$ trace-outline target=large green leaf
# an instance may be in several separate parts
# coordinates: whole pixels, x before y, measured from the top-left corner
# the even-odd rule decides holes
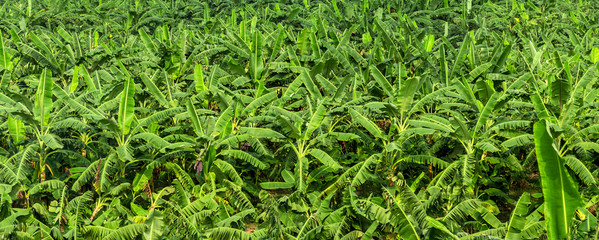
[[[342,168],[341,167],[338,162],[334,160],[330,155],[325,152],[319,149],[313,149],[310,151],[310,155],[314,156],[317,159],[323,164],[326,166],[327,166],[336,170],[340,168]]]
[[[471,83],[479,76],[488,70],[492,65],[492,63],[486,63],[477,67],[471,71],[468,75],[467,83]]]
[[[138,31],[139,35],[141,38],[145,46],[145,47],[149,53],[153,53],[157,54],[159,51],[158,52],[158,48],[156,45],[142,27]]]
[[[404,116],[407,114],[408,110],[412,108],[412,103],[414,99],[414,95],[416,92],[420,84],[419,83],[419,79],[415,78],[410,78],[405,80],[402,84],[398,99],[398,102],[402,116],[406,117]]]
[[[96,84],[98,83],[97,82],[93,80],[91,76],[87,70],[85,69],[88,69],[84,66],[81,66],[80,69],[81,70],[85,81],[87,86],[88,91],[102,90],[101,86]]]
[[[499,93],[495,92],[490,98],[487,103],[484,107],[480,114],[474,129],[474,131],[472,134],[476,137],[480,135],[479,131],[483,126],[487,124],[487,121],[491,115],[494,111],[495,106],[500,95]]]
[[[217,136],[217,135],[226,130],[226,126],[231,123],[232,120],[234,116],[234,106],[232,105],[223,111],[221,113],[215,124],[212,134],[213,137]]]
[[[302,71],[298,78],[301,78],[303,82],[313,99],[318,100],[322,99],[322,94],[319,89],[316,85],[311,77],[309,72],[307,70],[303,69],[302,70]]]
[[[48,125],[49,117],[53,106],[52,97],[53,96],[52,91],[53,86],[52,73],[49,69],[44,69],[41,74],[39,82],[37,91],[35,97],[35,101],[34,114],[38,122],[42,127]]]
[[[250,75],[253,79],[255,81],[259,81],[261,78],[262,72],[264,69],[262,55],[262,35],[258,32],[260,31],[255,31],[252,40],[253,40],[251,45],[252,51],[250,55],[250,63],[249,67]]]
[[[134,135],[131,139],[142,139],[151,144],[155,146],[159,149],[165,148],[166,147],[170,145],[170,143],[159,136],[153,133],[147,132],[141,132],[143,133],[138,133]]]
[[[163,236],[162,238],[164,224],[163,219],[163,214],[159,211],[155,209],[151,209],[146,219],[145,223],[147,227],[143,234],[145,240],[163,239]]]
[[[201,64],[197,64],[194,68],[194,77],[196,92],[199,93],[200,93],[207,89],[206,88],[204,82],[203,69],[201,68],[203,68]]]
[[[289,189],[294,187],[295,186],[295,182],[262,182],[261,184],[260,182],[260,187],[264,189],[270,189],[268,190],[277,189]]]
[[[52,134],[46,134],[42,136],[41,135],[41,140],[43,141],[45,145],[52,149],[58,149],[63,148],[63,144],[59,142],[58,138],[56,135]]]
[[[4,44],[4,41],[2,35],[2,31],[0,31],[0,70],[5,69],[9,69],[9,67],[11,63],[10,59],[10,55],[7,50]]]
[[[539,168],[539,172],[542,182],[542,189],[545,201],[545,217],[547,225],[548,239],[568,238],[575,210],[582,206],[582,199],[575,186],[574,183],[564,165],[564,161],[558,153],[558,148],[555,144],[548,120],[541,120],[534,124],[534,131],[535,147]]]
[[[469,104],[477,111],[481,111],[482,105],[476,98],[472,89],[466,80],[463,77],[461,81],[460,79],[454,79],[454,83],[456,87],[456,89],[462,98]]]
[[[242,113],[242,115],[246,115],[252,112],[259,107],[268,103],[270,103],[275,99],[276,99],[278,95],[277,92],[274,92],[274,91],[255,99],[249,104],[245,107]]]
[[[558,76],[560,75],[555,75],[550,83],[551,97],[551,102],[555,105],[560,106],[560,110],[566,103],[570,97],[570,89],[572,84],[569,82],[567,78],[562,78]]]
[[[241,150],[236,150],[232,149],[230,150],[224,150],[220,152],[221,155],[228,156],[245,161],[254,166],[260,169],[264,169],[268,166],[257,158],[251,155],[251,154]]]
[[[145,224],[139,223],[132,223],[125,226],[121,226],[113,232],[105,237],[101,239],[105,240],[113,240],[130,239],[134,239],[145,231],[147,227]]]
[[[249,135],[254,138],[270,138],[275,139],[280,138],[284,138],[286,137],[282,134],[278,132],[271,129],[265,128],[259,128],[241,127],[239,130]]]
[[[590,67],[585,71],[585,72],[578,82],[575,84],[572,98],[577,98],[582,91],[587,85],[591,83],[597,79],[596,70],[596,66],[594,65]]]
[[[401,239],[414,240],[419,240],[420,238],[418,234],[415,226],[410,220],[410,219],[402,207],[402,204],[399,196],[394,196],[389,190],[385,188],[383,193],[386,193],[389,198],[393,199],[393,207],[391,211],[390,221],[392,225],[396,227],[398,235],[401,236]]]
[[[507,60],[512,49],[512,45],[510,44],[506,46],[505,47],[502,52],[497,59],[492,70],[492,72],[497,72],[501,71]]]
[[[427,216],[426,219],[428,223],[430,226],[443,232],[444,233],[449,236],[449,237],[443,238],[448,240],[450,236],[452,239],[460,239],[450,231],[443,223],[438,220],[437,220],[434,218]]]
[[[592,63],[595,64],[599,61],[599,48],[595,47],[591,50],[590,56],[589,54],[589,58],[590,58]]]
[[[368,119],[358,112],[353,109],[349,109],[350,113],[352,117],[357,123],[361,125],[374,136],[378,138],[382,138],[383,134],[383,133],[379,127],[374,123]]]
[[[463,62],[466,56],[468,51],[468,47],[470,46],[470,42],[471,40],[468,33],[465,36],[455,60],[454,64],[451,70],[449,75],[449,79],[452,79],[459,67]],[[449,46],[452,47],[454,46]]]
[[[191,119],[192,125],[196,134],[196,136],[200,136],[204,135],[204,131],[202,127],[202,124],[198,115],[194,105],[193,106],[193,101],[191,98],[187,100],[186,105],[187,109],[187,113]]]
[[[13,140],[13,143],[16,144],[20,143],[21,141],[25,139],[25,127],[23,122],[17,119],[12,118],[10,115],[8,118],[8,127],[9,133]]]
[[[389,97],[394,97],[394,91],[393,87],[385,77],[378,69],[376,66],[372,65],[370,68],[370,71],[375,80],[381,87]]]
[[[530,98],[534,106],[536,112],[539,119],[555,119],[555,117],[551,115],[541,97],[539,93],[537,92],[532,94],[531,94]]]
[[[312,116],[310,121],[304,133],[304,139],[306,140],[310,138],[312,134],[321,124],[326,113],[326,107],[321,103],[316,109]]]
[[[79,72],[80,66],[74,66],[73,71],[73,75],[71,83],[69,85],[69,93],[74,93],[72,92],[76,91],[79,83]]]
[[[10,71],[6,70],[0,70],[2,73],[0,76],[0,89],[6,89],[8,86],[11,80],[11,75],[12,75]]]
[[[530,203],[530,194],[526,192],[522,194],[522,195],[518,201],[512,213],[507,229],[508,231],[506,235],[506,240],[517,240],[522,239],[521,233],[524,229],[526,225],[526,219],[528,212],[528,206]]]
[[[152,78],[151,80],[146,74],[142,73],[140,76],[146,88],[154,97],[163,107],[168,108],[169,104],[165,96],[158,88],[154,82]]]
[[[374,26],[376,26],[377,31],[379,31],[384,41],[389,47],[390,51],[394,57],[398,58],[399,61],[402,61],[402,56],[398,50],[393,37],[388,32],[387,34],[387,29],[389,29],[385,23],[383,23],[380,19],[376,19],[378,20],[374,21]]]
[[[30,33],[30,37],[33,43],[40,49],[45,53],[45,59],[51,63],[51,65],[55,71],[59,71],[58,66],[59,68],[59,65],[56,58],[53,53],[47,45],[33,33]]]
[[[134,103],[135,85],[133,78],[128,78],[125,83],[123,91],[121,94],[121,98],[119,106],[118,123],[120,129],[122,134],[124,135],[128,134],[130,130],[131,124],[135,116],[134,111],[135,101]]]
[[[328,94],[331,95],[335,94],[337,91],[337,87],[332,83],[324,77],[321,75],[319,74],[315,76],[317,81]]]

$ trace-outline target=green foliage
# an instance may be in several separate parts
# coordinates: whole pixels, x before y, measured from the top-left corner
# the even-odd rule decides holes
[[[534,129],[535,141],[535,148],[541,176],[542,180],[543,194],[546,200],[544,204],[545,210],[548,233],[548,237],[554,239],[567,237],[570,230],[571,220],[576,209],[582,206],[582,200],[570,176],[565,168],[563,159],[559,155],[551,131],[551,127],[545,119],[535,123]]]
[[[596,2],[592,1],[371,0],[239,1],[116,1],[22,1],[6,0],[0,7],[0,239],[560,239],[597,239],[599,132],[599,97]]]

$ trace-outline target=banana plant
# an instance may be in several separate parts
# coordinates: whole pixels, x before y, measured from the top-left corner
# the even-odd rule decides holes
[[[327,172],[334,172],[344,168],[332,157],[331,157],[326,149],[322,149],[318,146],[331,140],[346,141],[359,138],[354,134],[335,131],[335,123],[343,119],[335,119],[327,114],[328,108],[326,103],[321,102],[316,106],[314,106],[301,112],[295,112],[274,106],[271,106],[270,113],[276,116],[276,120],[281,132],[285,138],[286,144],[281,148],[289,150],[293,155],[287,159],[292,159],[296,161],[294,171],[293,180],[296,190],[300,192],[305,192],[308,186],[306,180],[306,175],[309,179],[315,172],[308,174],[311,158],[323,164],[314,170],[323,174]],[[303,101],[310,102],[309,97]],[[267,186],[266,182],[263,187]],[[284,185],[282,183],[279,188]],[[287,182],[289,182],[283,175]]]
[[[543,207],[535,209],[531,212],[531,195],[525,191],[515,205],[515,207],[511,214],[509,220],[496,227],[465,236],[459,239],[476,239],[482,237],[494,237],[500,239],[536,239],[545,234],[545,222],[542,218]]]
[[[31,110],[23,105],[16,107],[13,114],[21,119],[15,119],[9,120],[11,124],[10,131],[14,137],[15,143],[19,143],[25,136],[28,131],[35,137],[36,141],[26,145],[19,154],[23,160],[17,165],[27,164],[28,159],[37,151],[38,162],[35,169],[41,182],[45,181],[46,177],[46,170],[50,166],[45,163],[50,150],[60,149],[64,146],[60,143],[60,138],[51,132],[62,123],[56,120],[61,117],[56,111],[52,111],[55,105],[52,100],[52,89],[54,85],[52,78],[52,74],[50,70],[44,69],[40,75],[38,86],[35,96],[34,103]],[[11,174],[15,179],[21,181],[26,175],[18,171]],[[32,127],[28,130],[23,126],[25,122]],[[25,104],[31,106],[31,102]]]
[[[539,113],[539,119],[548,119],[552,124],[556,124],[559,128],[560,133],[556,137],[561,144],[558,150],[558,154],[565,159],[567,166],[572,169],[585,184],[592,187],[597,187],[597,182],[591,176],[590,171],[581,159],[585,157],[585,152],[592,151],[599,152],[598,145],[583,135],[597,128],[596,124],[591,123],[581,126],[579,122],[584,122],[585,111],[593,101],[594,97],[593,92],[588,86],[592,85],[597,80],[596,69],[596,65],[592,65],[585,70],[581,69],[578,71],[585,71],[579,78],[575,78],[571,72],[570,65],[574,64],[580,65],[580,61],[567,61],[563,62],[561,56],[556,53],[552,55],[555,66],[556,73],[545,86],[537,86],[540,92],[544,88],[543,94],[538,93],[531,95],[531,101],[533,102],[535,110]],[[534,68],[530,68],[531,73],[535,76]],[[530,48],[534,51],[534,45],[530,42]],[[542,57],[538,56],[537,59]]]

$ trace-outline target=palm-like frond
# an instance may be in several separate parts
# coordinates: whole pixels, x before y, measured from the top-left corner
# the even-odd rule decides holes
[[[268,166],[257,158],[253,156],[249,153],[241,150],[229,149],[231,150],[224,150],[219,153],[222,154],[220,155],[233,157],[233,158],[242,160],[260,169],[264,169]]]
[[[210,235],[209,235],[212,239],[219,240],[230,239],[243,240],[247,240],[252,239],[251,234],[245,232],[245,231],[233,228],[227,227],[218,227],[210,230]]]
[[[113,231],[104,238],[107,239],[111,239],[109,240],[115,239],[119,240],[120,239],[132,239],[139,235],[143,233],[143,231],[148,227],[144,224],[139,223],[137,224],[131,224],[124,226],[121,227]]]

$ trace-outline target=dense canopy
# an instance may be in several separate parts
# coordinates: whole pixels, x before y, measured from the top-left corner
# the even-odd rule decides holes
[[[466,239],[597,239],[599,135],[599,87],[597,65],[599,61],[599,1],[551,0],[307,0],[299,1],[189,0],[9,0],[0,2],[0,239]]]

